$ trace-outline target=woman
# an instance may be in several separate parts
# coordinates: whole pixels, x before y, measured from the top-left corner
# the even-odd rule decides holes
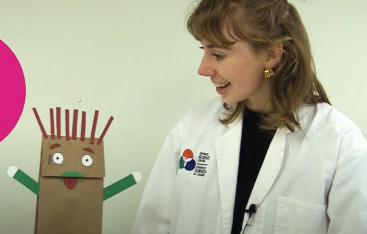
[[[192,35],[203,44],[204,55],[198,73],[211,79],[221,97],[194,107],[175,127],[167,137],[147,183],[132,233],[137,234],[204,234],[273,233],[286,234],[367,233],[367,174],[365,169],[367,165],[367,143],[356,125],[332,107],[322,86],[315,75],[308,37],[296,9],[285,0],[202,0],[188,18],[187,26]]]

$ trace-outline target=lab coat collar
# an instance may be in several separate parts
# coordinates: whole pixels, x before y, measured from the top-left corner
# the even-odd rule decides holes
[[[274,183],[279,173],[283,163],[285,145],[286,139],[286,135],[292,132],[286,128],[282,128],[277,130],[270,145],[264,160],[256,181],[248,202],[247,207],[248,209],[251,204],[255,204],[258,208],[262,202]]]
[[[231,230],[233,215],[233,210],[236,191],[236,186],[240,149],[242,129],[242,114],[237,120],[227,126],[228,130],[215,141],[215,145],[217,158],[218,176],[220,195],[221,199],[223,223],[222,222],[223,234],[227,230]],[[284,127],[277,130],[271,143],[256,181],[248,203],[247,208],[252,204],[260,205],[271,188],[277,177],[283,163],[284,151],[286,139],[286,134],[293,134],[289,129]],[[299,129],[295,129],[295,132],[306,130],[307,126],[309,108],[305,105],[302,105],[296,112],[301,128]]]
[[[309,119],[310,112],[312,105],[308,104],[302,104],[296,111],[296,116],[298,121],[300,125],[300,128],[295,128],[294,132],[296,132],[303,131],[307,129],[309,124],[308,122],[310,118]],[[287,128],[286,134],[291,133],[293,133],[288,129]]]
[[[294,132],[291,132],[288,128],[284,127],[277,130],[270,145],[261,168],[256,181],[252,192],[247,205],[247,210],[252,203],[258,206],[262,203],[265,197],[270,190],[276,179],[282,167],[284,155],[286,140],[287,135],[306,130],[309,124],[308,121],[309,121],[310,105],[303,105],[298,108],[296,112],[297,118],[300,124],[301,128],[296,128]]]

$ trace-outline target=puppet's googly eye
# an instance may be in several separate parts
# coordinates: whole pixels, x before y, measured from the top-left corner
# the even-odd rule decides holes
[[[82,158],[82,164],[85,166],[91,166],[93,162],[92,157],[89,155],[84,155]]]
[[[62,164],[62,163],[64,159],[62,154],[60,153],[55,153],[53,156],[53,162],[57,164]]]

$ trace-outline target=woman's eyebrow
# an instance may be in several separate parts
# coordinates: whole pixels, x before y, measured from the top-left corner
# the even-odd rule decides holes
[[[215,44],[211,43],[209,43],[202,46],[205,47],[209,49],[216,48],[230,50],[230,46],[220,45]]]

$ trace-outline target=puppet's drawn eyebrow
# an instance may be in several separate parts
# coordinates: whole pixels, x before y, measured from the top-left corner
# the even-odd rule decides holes
[[[58,147],[62,147],[61,146],[60,144],[55,144],[51,145],[49,149],[53,149]]]
[[[94,154],[94,151],[90,148],[83,148],[83,150],[88,152]]]

